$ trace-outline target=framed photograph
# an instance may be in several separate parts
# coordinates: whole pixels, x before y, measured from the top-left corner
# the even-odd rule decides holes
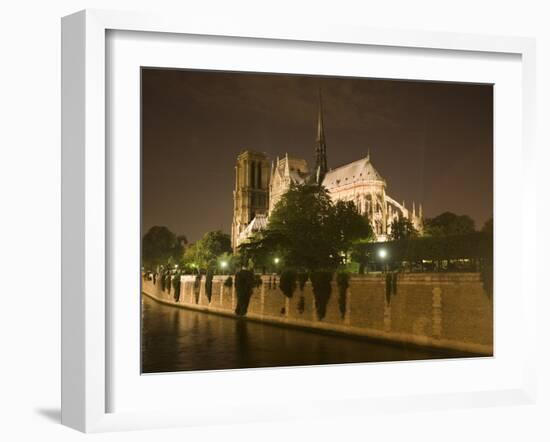
[[[62,305],[62,422],[85,432],[338,415],[364,415],[376,410],[479,406],[532,402],[535,392],[533,345],[536,287],[526,268],[527,257],[535,252],[533,191],[525,185],[533,156],[534,76],[534,41],[520,38],[356,29],[334,26],[318,28],[255,27],[242,23],[220,24],[108,11],[83,11],[62,19],[63,70]],[[519,241],[505,241],[512,231]]]

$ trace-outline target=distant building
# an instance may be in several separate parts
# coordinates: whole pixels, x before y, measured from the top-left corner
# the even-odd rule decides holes
[[[233,193],[234,206],[232,228],[232,243],[234,250],[243,239],[255,232],[255,226],[260,226],[265,227],[266,222],[262,223],[259,220],[262,215],[265,221],[268,214],[269,202],[270,164],[265,154],[248,150],[238,154],[235,170],[235,180],[236,184]],[[256,217],[259,219],[251,226],[250,226]],[[242,234],[246,231],[245,235]]]
[[[402,205],[386,193],[386,182],[372,164],[369,153],[364,157],[348,164],[332,169],[328,169],[326,143],[324,129],[322,101],[320,97],[315,155],[315,168],[310,170],[306,160],[291,157],[287,154],[269,165],[269,159],[265,154],[248,150],[241,152],[237,158],[236,173],[236,184],[234,192],[234,211],[232,229],[232,243],[234,250],[250,236],[266,227],[269,216],[284,193],[290,188],[291,184],[319,183],[327,189],[333,201],[353,201],[360,213],[368,217],[378,241],[386,241],[391,233],[391,223],[400,217],[409,219],[417,230],[423,232],[423,221],[422,204],[417,211],[413,201],[412,210],[406,209],[404,200]]]

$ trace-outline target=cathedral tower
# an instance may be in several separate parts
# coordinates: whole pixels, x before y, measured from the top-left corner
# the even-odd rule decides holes
[[[240,153],[237,158],[237,163],[235,167],[236,177],[236,181],[235,188],[233,192],[234,208],[231,239],[234,252],[238,244],[238,237],[246,228],[257,215],[267,215],[269,204],[269,194],[268,196],[270,167],[266,154],[247,150]]]
[[[323,114],[322,100],[321,91],[319,91],[319,105],[318,118],[316,156],[315,171],[315,175],[314,179],[317,184],[321,184],[328,169],[327,165],[326,144],[324,129]]]

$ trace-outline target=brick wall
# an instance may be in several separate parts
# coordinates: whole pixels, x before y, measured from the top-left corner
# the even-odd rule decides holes
[[[483,289],[479,274],[471,273],[398,274],[396,292],[387,299],[385,275],[379,274],[352,276],[346,295],[346,306],[343,316],[338,303],[339,291],[336,282],[332,282],[332,290],[325,317],[320,321],[317,316],[311,283],[307,282],[302,292],[298,287],[291,298],[286,298],[278,287],[278,277],[262,276],[262,285],[254,289],[247,314],[249,319],[389,340],[489,355],[493,353],[493,309],[492,300]],[[236,304],[235,287],[224,287],[227,276],[214,276],[211,301],[206,296],[204,276],[201,281],[199,300],[197,304],[194,292],[195,276],[183,276],[179,302],[175,302],[173,288],[170,293],[161,290],[160,282],[143,281],[142,290],[145,294],[163,302],[174,305],[233,316]]]

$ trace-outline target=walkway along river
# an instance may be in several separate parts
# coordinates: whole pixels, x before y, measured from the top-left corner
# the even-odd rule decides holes
[[[309,365],[363,362],[398,361],[469,356],[465,354],[425,349],[403,344],[388,344],[363,338],[344,337],[228,317],[166,305],[142,295],[142,373],[151,373],[183,371]]]

